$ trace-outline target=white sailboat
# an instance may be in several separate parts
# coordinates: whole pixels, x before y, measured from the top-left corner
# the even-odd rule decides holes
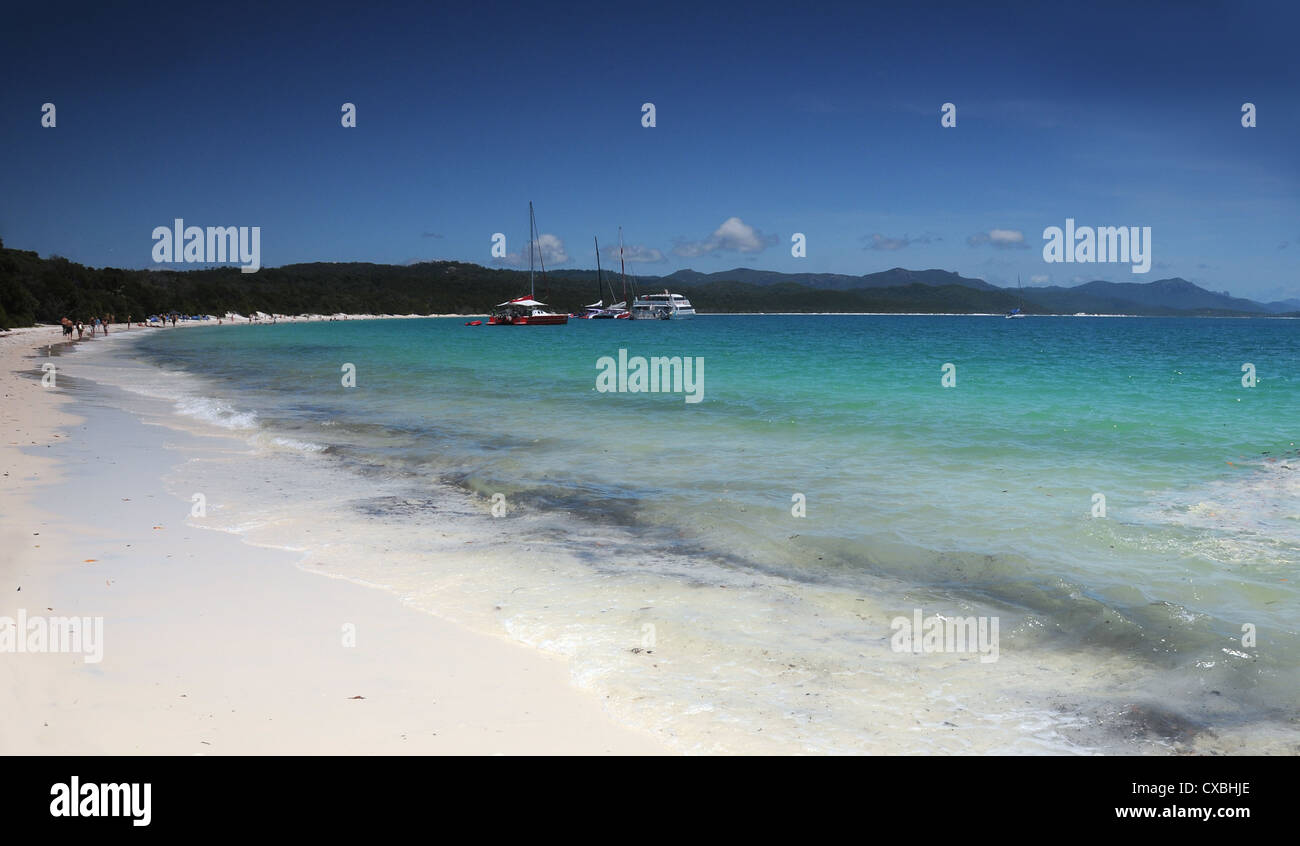
[[[1020,291],[1020,306],[1015,308],[1008,312],[1005,316],[1006,319],[1012,319],[1023,318],[1027,316],[1023,313],[1023,287],[1020,281],[1020,276],[1018,275],[1017,280]]]
[[[604,287],[603,282],[603,275],[600,263],[600,255],[598,239],[594,237],[596,252],[598,276],[598,294],[600,298],[595,303],[585,306],[583,314],[575,314],[574,317],[580,319],[614,319],[626,316],[626,310],[625,303],[618,303],[606,308],[603,302]],[[614,293],[611,286],[610,291],[612,300]]]

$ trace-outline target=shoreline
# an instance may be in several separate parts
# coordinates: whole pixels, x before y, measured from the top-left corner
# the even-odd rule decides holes
[[[336,751],[309,733],[277,737],[271,749],[250,740],[268,735],[250,711],[281,727],[307,693],[320,693],[303,725],[346,724],[350,710],[388,708],[384,718],[348,724],[352,753],[453,752],[424,718],[446,697],[427,694],[425,669],[447,663],[443,655],[410,644],[502,641],[558,668],[556,686],[597,707],[590,718],[666,745],[651,751],[766,753],[1230,754],[1281,748],[1278,727],[1256,718],[1239,725],[1221,708],[1212,717],[1189,698],[1168,711],[1140,679],[1149,669],[1138,654],[1090,642],[1063,651],[1026,640],[992,664],[901,658],[861,626],[912,606],[917,594],[968,613],[1006,615],[1004,632],[1021,638],[1024,607],[888,584],[870,575],[845,592],[833,581],[793,585],[782,573],[732,569],[725,559],[664,548],[650,569],[618,567],[619,582],[547,534],[580,535],[621,563],[625,543],[603,525],[561,524],[563,509],[524,516],[539,538],[523,547],[502,543],[473,486],[444,498],[405,486],[368,483],[359,497],[331,454],[305,459],[338,440],[331,429],[308,434],[278,424],[275,403],[243,402],[193,367],[160,381],[167,368],[91,346],[89,355],[66,358],[69,384],[43,394],[75,405],[80,422],[50,436],[60,483],[32,486],[29,506],[45,514],[96,514],[87,526],[70,519],[35,526],[42,538],[13,537],[14,550],[73,526],[81,545],[56,544],[62,582],[40,588],[116,605],[0,604],[0,616],[47,605],[56,613],[101,614],[142,653],[165,631],[172,679],[128,678],[117,701],[111,685],[98,688],[99,711],[129,715],[131,697],[143,697],[154,711],[148,718],[177,735],[162,751],[191,747],[203,720],[166,713],[196,698],[221,718],[222,734],[203,733],[198,752]],[[382,647],[387,664],[364,688],[335,687],[338,678],[360,678],[339,649],[339,624],[358,622],[359,589],[381,594],[360,617],[364,644]],[[464,695],[456,735],[467,753],[483,752],[484,733],[534,718],[513,713],[498,721],[482,717],[493,698]],[[257,668],[257,702],[232,701],[220,687],[205,686],[183,659],[196,654],[227,679]],[[24,677],[25,687],[47,690],[46,701],[0,700],[0,707],[26,717],[75,688],[39,667]],[[753,640],[769,632],[733,623],[790,616],[774,640]],[[191,491],[205,491],[215,510],[194,520],[189,512]],[[497,657],[477,676],[498,685],[509,661]],[[383,627],[397,604],[425,621]],[[0,748],[36,749],[29,738],[0,732]],[[214,352],[226,345],[220,336],[196,336],[194,349]],[[38,390],[39,359],[24,361],[27,389]],[[60,737],[66,748],[94,748],[97,739]],[[184,612],[140,607],[160,595]],[[73,731],[75,708],[58,713],[61,732]],[[119,716],[121,735],[139,730],[140,718]],[[214,644],[234,644],[242,658],[211,654]],[[560,731],[578,731],[569,709],[561,709]],[[46,331],[13,346],[40,351]],[[380,730],[389,724],[405,726],[400,744]],[[42,460],[40,439],[30,439],[24,456]],[[407,333],[419,327],[394,325],[366,331]],[[1014,703],[1001,692],[1010,685],[1024,690]],[[289,662],[291,673],[271,670],[271,659]],[[245,338],[254,351],[277,341]],[[110,621],[150,620],[139,630]],[[328,577],[305,582],[285,570]],[[143,515],[127,502],[154,501]],[[423,707],[395,707],[392,699],[413,700]],[[644,650],[647,621],[655,657]],[[459,327],[444,325],[440,331],[459,339]],[[946,688],[952,701],[933,701]]]
[[[186,524],[189,504],[166,491],[163,477],[177,461],[166,451],[185,436],[154,432],[130,412],[76,386],[76,360],[62,367],[57,353],[51,357],[65,383],[48,390],[34,377],[32,356],[67,343],[57,326],[18,329],[0,336],[0,376],[5,401],[0,541],[14,553],[3,562],[1,615],[103,617],[103,660],[94,664],[78,653],[0,654],[13,679],[0,694],[0,753],[27,754],[666,754],[669,750],[652,736],[615,723],[596,697],[571,685],[563,659],[414,610],[389,593],[300,570],[291,552],[252,546],[235,536]]]
[[[259,325],[275,325],[279,323],[297,323],[382,320],[483,318],[487,312],[466,313],[398,314],[348,314],[264,315],[256,320],[241,314],[230,314],[209,320],[178,321],[176,325],[152,326],[145,324],[112,324],[115,328],[113,334],[144,329],[167,329],[222,326]],[[695,317],[764,316],[780,316],[791,317],[814,316],[929,317],[970,317],[1007,318],[1004,312],[697,312]],[[1177,319],[1240,320],[1270,319],[1275,320],[1300,320],[1300,315],[1284,314],[1237,314],[1215,315],[1193,314],[1154,315],[1118,313],[1026,313],[1027,318]],[[34,326],[0,329],[0,339],[48,329],[52,331],[60,327],[56,324],[38,324]],[[62,338],[54,343],[71,341]]]

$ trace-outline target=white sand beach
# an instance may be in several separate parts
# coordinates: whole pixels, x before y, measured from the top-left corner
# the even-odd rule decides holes
[[[236,536],[186,525],[189,503],[165,491],[162,479],[171,462],[163,441],[179,437],[147,427],[125,410],[77,395],[75,356],[60,356],[48,346],[63,343],[59,327],[46,326],[0,334],[0,473],[0,615],[103,617],[103,661],[89,664],[82,654],[0,653],[0,754],[662,754],[668,750],[651,736],[615,724],[595,696],[571,686],[563,660],[414,610],[388,593],[302,571],[290,552],[249,546]],[[58,367],[55,387],[43,388],[39,377],[46,360]],[[355,646],[343,642],[354,631]]]

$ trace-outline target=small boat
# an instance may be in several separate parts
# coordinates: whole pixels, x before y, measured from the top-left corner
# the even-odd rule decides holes
[[[589,315],[589,319],[615,319],[620,316],[619,310],[612,307],[608,308],[601,308]]]
[[[582,312],[571,313],[569,316],[574,319],[593,319],[597,313],[603,310],[603,301],[597,301],[596,303],[585,306]]]

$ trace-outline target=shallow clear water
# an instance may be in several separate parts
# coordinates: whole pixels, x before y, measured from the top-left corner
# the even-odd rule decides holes
[[[213,426],[249,439],[223,466],[189,461],[172,481],[179,496],[202,490],[214,507],[200,524],[244,532],[250,540],[305,550],[305,567],[389,588],[417,606],[570,655],[577,681],[603,693],[612,709],[688,750],[825,751],[1294,751],[1300,668],[1296,615],[1300,557],[1300,323],[1274,320],[827,316],[709,316],[681,322],[576,321],[561,327],[467,327],[458,319],[329,322],[159,331],[83,363],[89,376],[167,401],[170,425]],[[967,654],[914,654],[890,649],[892,618],[928,614],[997,616],[1001,622],[998,661]],[[683,393],[598,392],[599,359],[627,355],[703,358],[702,401],[690,404]],[[1254,364],[1258,385],[1244,388],[1242,364]],[[343,365],[355,365],[356,387],[341,385]],[[946,363],[955,364],[956,386],[942,387]],[[507,511],[492,517],[494,493]]]

